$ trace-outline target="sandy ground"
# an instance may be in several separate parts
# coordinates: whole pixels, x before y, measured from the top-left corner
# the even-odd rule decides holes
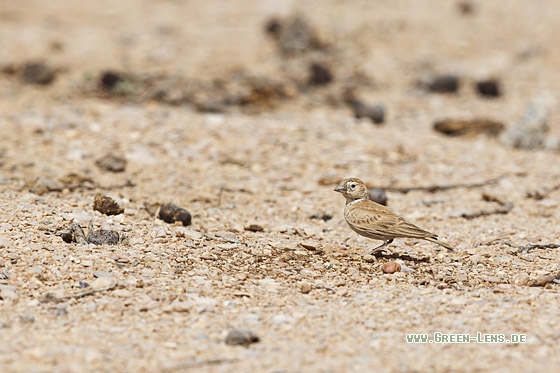
[[[313,1],[308,2],[163,0],[74,2],[32,0],[24,2],[0,2],[0,198],[2,217],[0,221],[0,370],[4,372],[350,372],[549,371],[559,364],[558,291],[560,216],[558,212],[559,152],[552,148],[532,150],[513,149],[486,135],[450,138],[432,130],[433,121],[442,118],[492,118],[510,127],[522,118],[531,100],[544,100],[549,108],[550,136],[558,136],[560,1],[515,2]],[[168,81],[195,82],[203,90],[212,79],[228,79],[238,70],[288,83],[281,96],[246,107],[234,104],[211,112],[186,101],[172,104],[156,95],[112,95],[97,88],[98,76],[108,70],[141,76],[166,76]],[[344,199],[333,190],[338,180],[353,176],[387,189],[389,207],[458,248],[451,254],[428,242],[406,239],[393,242],[393,257],[371,257],[367,251],[380,243],[355,235],[343,221]],[[305,57],[282,56],[263,26],[273,16],[283,19],[297,13],[304,16],[315,29],[324,48]],[[406,343],[406,333],[451,334],[524,334],[526,343]],[[367,119],[356,119],[341,98],[344,84],[357,78],[362,99],[385,105],[386,123],[376,126]],[[112,229],[124,239],[117,245],[66,243],[57,233],[76,222],[86,231],[91,220],[94,229]],[[416,81],[436,72],[461,76],[460,90],[453,94],[433,94],[418,88]],[[333,69],[334,82],[324,87],[302,87],[301,65],[315,58]],[[192,226],[158,220],[148,206],[171,201],[192,213]],[[24,83],[23,65],[42,60],[55,72],[54,82],[44,85]],[[110,195],[125,209],[123,214],[108,216],[91,208],[97,193]],[[498,78],[503,95],[486,100],[473,90],[474,80]],[[229,332],[238,328],[251,330],[260,340],[245,347],[224,343]],[[126,158],[126,171],[115,173],[99,168],[95,162],[109,153]],[[401,193],[393,188],[467,183],[479,186]],[[398,259],[405,271],[384,275],[382,264]],[[483,211],[490,214],[468,219],[463,216]],[[507,214],[491,212],[512,205]]]

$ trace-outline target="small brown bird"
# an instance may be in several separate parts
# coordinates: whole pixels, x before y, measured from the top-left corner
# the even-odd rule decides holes
[[[433,242],[446,248],[451,251],[455,250],[452,246],[437,239],[437,235],[422,229],[402,218],[386,207],[370,200],[368,194],[368,190],[364,182],[356,178],[349,178],[341,182],[334,190],[343,194],[346,199],[346,204],[344,212],[344,216],[346,221],[352,230],[361,235],[370,238],[384,241],[383,244],[373,249],[371,254],[383,250],[396,238],[413,238],[422,239]]]

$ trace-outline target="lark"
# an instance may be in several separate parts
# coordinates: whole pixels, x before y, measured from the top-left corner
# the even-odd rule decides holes
[[[346,200],[344,215],[346,221],[352,230],[361,235],[372,239],[384,241],[383,243],[372,250],[371,254],[385,250],[386,246],[393,242],[397,238],[413,238],[426,240],[438,244],[453,252],[454,248],[445,242],[439,241],[436,234],[426,231],[409,222],[386,207],[370,200],[367,187],[364,182],[356,178],[349,178],[341,182],[334,190],[343,194]]]

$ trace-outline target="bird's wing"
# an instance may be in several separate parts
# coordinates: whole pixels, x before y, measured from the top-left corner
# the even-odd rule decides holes
[[[384,236],[388,238],[404,237],[417,238],[423,238],[427,237],[436,238],[437,236],[430,232],[426,231],[407,221],[403,218],[399,216],[386,207],[371,201],[365,201],[355,205],[348,214],[347,220],[358,230],[371,235],[380,236]]]

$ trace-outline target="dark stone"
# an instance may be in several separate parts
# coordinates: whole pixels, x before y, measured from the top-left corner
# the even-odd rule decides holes
[[[475,11],[475,6],[473,2],[469,1],[461,1],[457,4],[457,8],[461,15],[470,15],[474,13]]]
[[[49,85],[54,81],[55,75],[55,71],[49,68],[45,63],[41,62],[33,62],[31,63],[27,63],[23,66],[23,70],[22,74],[24,82],[30,84],[45,85]]]
[[[249,224],[248,226],[244,227],[245,230],[253,232],[260,232],[264,231],[264,227],[258,224]]]
[[[252,331],[247,329],[232,329],[228,334],[224,342],[229,345],[236,345],[249,346],[250,344],[259,342],[260,340],[259,336]]]
[[[428,91],[435,93],[456,93],[459,89],[460,84],[460,80],[458,76],[450,74],[443,74],[441,75],[437,75],[433,77],[427,82],[426,87]]]
[[[484,80],[476,82],[476,89],[479,94],[483,96],[488,98],[492,98],[501,96],[501,90],[499,81],[492,79]]]
[[[164,205],[159,208],[158,218],[162,220],[167,223],[171,224],[177,222],[181,222],[185,226],[191,225],[192,218],[191,214],[186,210],[174,204],[170,203]]]
[[[62,238],[62,240],[66,243],[71,243],[74,241],[74,237],[72,232],[68,230],[61,230],[57,232],[56,231],[56,235]]]
[[[369,105],[362,102],[358,100],[352,103],[355,119],[365,118],[369,118],[372,122],[376,124],[382,124],[385,120],[385,109],[383,105],[379,104]]]
[[[281,20],[275,17],[270,19],[269,19],[265,25],[265,29],[266,33],[274,37],[279,37],[281,31],[282,25]]]
[[[312,214],[310,217],[310,219],[320,219],[326,222],[327,221],[332,219],[333,217],[332,215],[328,214]]]
[[[369,188],[368,191],[369,199],[373,201],[382,205],[386,206],[388,199],[385,190],[380,188]]]
[[[104,170],[111,172],[122,172],[125,170],[127,161],[124,157],[112,154],[108,154],[98,159],[95,163],[98,167]]]
[[[112,71],[106,71],[101,74],[100,81],[99,79],[101,87],[110,90],[114,88],[117,84],[125,80],[121,75],[122,74]]]
[[[333,75],[329,67],[318,63],[314,63],[310,66],[309,85],[316,86],[322,86],[327,85],[333,81]]]

